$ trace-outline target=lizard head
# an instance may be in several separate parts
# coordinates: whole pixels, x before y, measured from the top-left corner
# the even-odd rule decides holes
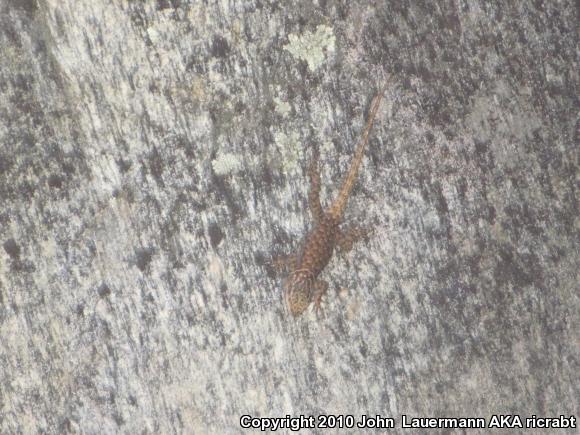
[[[295,271],[289,276],[285,282],[285,299],[292,316],[296,317],[303,313],[308,307],[312,301],[313,287],[313,277],[310,271],[304,269],[300,269]]]

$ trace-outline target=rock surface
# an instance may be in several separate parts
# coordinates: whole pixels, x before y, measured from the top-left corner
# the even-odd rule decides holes
[[[578,105],[577,10],[572,1],[503,2],[501,7],[485,2],[338,2],[202,1],[2,0],[0,4],[0,433],[239,433],[240,416],[376,414],[395,418],[400,433],[400,416],[490,417],[494,414],[579,415],[579,330]],[[308,226],[306,169],[314,144],[320,147],[325,203],[335,195],[362,128],[370,100],[388,75],[390,82],[347,213],[347,221],[374,227],[375,237],[329,265],[324,276],[331,284],[322,318],[310,313],[294,321],[284,310],[279,280],[266,262],[272,255],[294,251]]]

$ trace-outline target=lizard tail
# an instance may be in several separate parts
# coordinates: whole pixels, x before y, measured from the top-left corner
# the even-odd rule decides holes
[[[357,146],[350,168],[339,192],[338,196],[329,209],[329,214],[338,221],[340,221],[343,215],[350,194],[357,176],[359,168],[363,158],[366,145],[368,141],[369,134],[380,105],[381,100],[386,89],[386,84],[375,97],[372,102],[366,126],[360,141]]]

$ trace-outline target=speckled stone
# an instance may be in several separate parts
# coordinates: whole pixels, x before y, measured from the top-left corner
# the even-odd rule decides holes
[[[262,1],[210,2],[192,1],[22,0],[0,2],[0,433],[128,433],[239,433],[241,415],[272,417],[327,414],[380,415],[397,419],[393,433],[412,433],[401,429],[400,417],[489,417],[493,414],[579,415],[579,279],[577,10],[573,1],[487,2]],[[375,238],[332,261],[322,275],[330,284],[321,318],[310,312],[295,321],[285,310],[280,279],[274,277],[266,262],[272,255],[296,251],[298,238],[309,228],[307,167],[313,144],[319,144],[323,203],[328,204],[348,166],[371,100],[387,73],[392,76],[346,214],[346,223],[372,225]]]

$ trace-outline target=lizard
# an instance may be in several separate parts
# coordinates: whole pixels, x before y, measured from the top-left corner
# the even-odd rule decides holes
[[[354,242],[366,235],[368,231],[354,227],[346,230],[340,228],[346,206],[358,174],[373,123],[379,108],[382,97],[385,91],[384,86],[372,101],[365,129],[357,146],[349,168],[336,198],[327,209],[323,209],[320,202],[320,174],[318,168],[318,153],[314,152],[314,157],[308,171],[310,181],[309,204],[315,223],[314,227],[305,238],[305,242],[300,253],[296,255],[291,255],[277,262],[277,268],[285,267],[291,270],[284,282],[284,297],[288,308],[293,317],[299,316],[308,308],[311,303],[315,304],[316,311],[320,310],[321,301],[328,288],[328,283],[318,277],[330,261],[334,250],[337,246],[344,252],[349,251]]]

